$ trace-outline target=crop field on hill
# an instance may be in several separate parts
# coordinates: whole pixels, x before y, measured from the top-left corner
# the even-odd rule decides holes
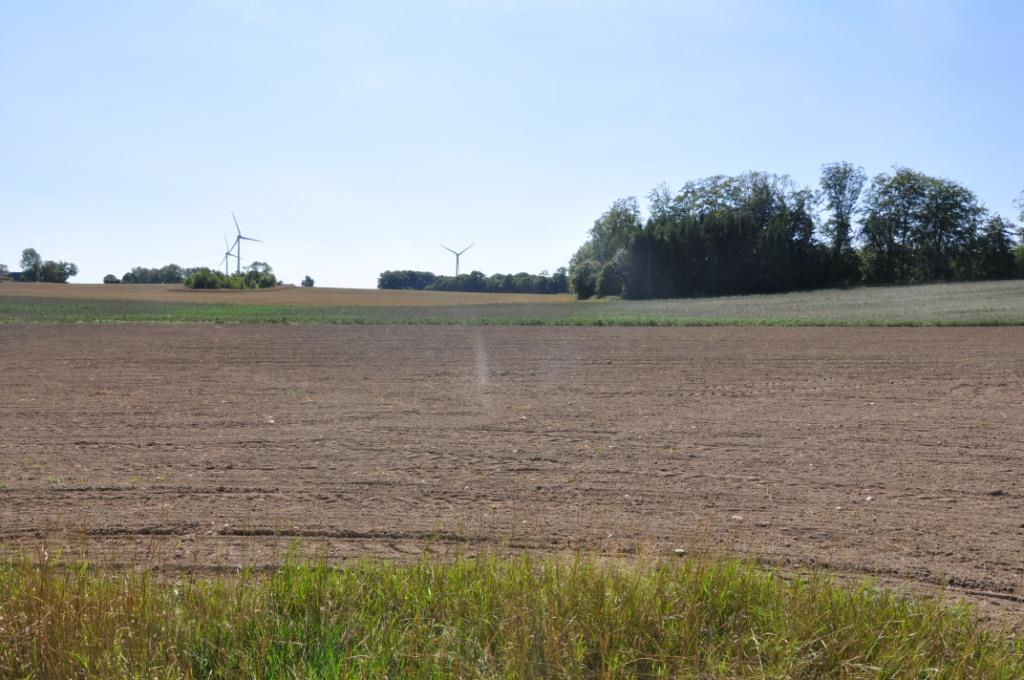
[[[159,303],[332,306],[337,307],[380,306],[437,306],[479,304],[564,302],[572,298],[568,295],[545,295],[361,289],[282,287],[263,289],[235,290],[193,290],[182,285],[164,284],[81,284],[19,283],[7,282],[0,285],[0,299],[15,297],[54,299],[73,301],[96,300]]]
[[[149,285],[116,285],[0,284],[0,323],[105,321],[338,324],[580,325],[664,326],[739,325],[877,326],[952,325],[1024,325],[1024,280],[901,287],[841,289],[785,294],[641,301],[605,300],[576,301],[566,295],[544,295],[288,288],[248,291],[192,291],[179,286]]]
[[[718,547],[785,565],[815,565],[951,587],[1016,610],[1024,588],[1024,485],[1018,473],[1024,449],[1022,328],[594,328],[552,327],[13,324],[0,326],[0,373],[5,375],[0,446],[0,544],[10,553],[46,549],[96,561],[201,569],[273,565],[293,546],[334,560],[359,556],[412,559],[425,549],[445,553],[511,549],[548,552],[580,549],[608,555]]]

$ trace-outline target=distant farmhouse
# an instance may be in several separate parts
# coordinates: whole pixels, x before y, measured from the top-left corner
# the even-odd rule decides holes
[[[15,281],[23,281],[23,272],[17,271],[19,272],[0,272],[0,280],[9,279]]]

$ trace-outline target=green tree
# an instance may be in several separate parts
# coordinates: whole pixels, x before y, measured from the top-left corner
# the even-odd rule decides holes
[[[602,264],[611,261],[617,254],[628,246],[631,238],[640,232],[642,228],[639,205],[635,197],[630,197],[616,200],[609,209],[596,220],[590,232],[591,241],[593,245],[592,257]]]
[[[564,293],[568,292],[569,288],[568,275],[566,267],[559,267],[551,276],[548,288],[548,292],[555,294]]]
[[[107,274],[109,275],[104,276],[103,281],[104,284],[118,284],[122,281],[116,276],[112,274]]]
[[[867,178],[862,168],[847,162],[837,162],[823,166],[820,181],[821,195],[831,215],[823,226],[823,231],[829,239],[831,249],[835,255],[852,248],[852,222],[858,208],[858,202]]]
[[[422,290],[431,286],[436,281],[437,277],[434,273],[425,271],[403,270],[392,271],[388,270],[379,275],[377,285],[378,289],[405,289]]]
[[[583,300],[593,297],[596,291],[597,281],[597,276],[601,266],[596,260],[589,259],[579,263],[571,270],[570,281],[572,289],[578,299]]]
[[[185,279],[184,283],[187,287],[197,289],[215,289],[230,286],[224,285],[224,279],[228,278],[218,271],[214,271],[206,267],[202,267],[195,270],[190,276]]]
[[[134,283],[151,284],[166,283],[170,284],[181,283],[192,273],[193,269],[186,269],[172,263],[159,268],[134,267],[131,271],[126,273],[122,278],[122,283]]]
[[[972,254],[976,239],[982,226],[986,213],[973,192],[960,184],[945,179],[931,179],[925,203],[916,227],[912,232],[913,246],[916,253],[915,264],[916,274],[919,280],[949,280],[970,278]]]
[[[829,219],[823,225],[822,232],[828,240],[830,251],[830,285],[847,285],[860,279],[859,260],[852,249],[853,231],[853,220],[858,211],[859,200],[867,179],[863,169],[848,162],[838,162],[823,166],[820,181],[820,195],[830,213]]]
[[[933,177],[905,168],[899,168],[892,175],[884,174],[875,177],[868,192],[862,230],[865,277],[869,282],[894,283],[966,279],[973,278],[975,273],[977,239],[987,213],[972,191],[952,181]]]
[[[674,196],[664,184],[650,193],[650,217],[639,233],[633,236],[624,255],[615,260],[623,280],[622,296],[632,298],[765,292],[822,286],[826,280],[825,249],[815,241],[817,196],[810,189],[797,189],[789,177],[760,172],[752,172],[737,176],[713,176],[686,183]]]
[[[996,215],[988,219],[977,239],[975,246],[975,265],[972,278],[991,279],[1000,279],[1011,278],[1018,275],[1013,243],[1010,235],[1013,230],[1013,224],[1000,216]]]
[[[39,253],[33,248],[28,248],[23,250],[22,256],[20,262],[23,280],[28,281],[37,281],[41,280],[41,275],[43,262]]]
[[[57,283],[66,283],[68,279],[78,274],[78,267],[73,263],[49,261],[44,261],[41,266],[38,280],[46,282]]]
[[[570,259],[568,274],[570,285],[579,298],[581,290],[590,298],[596,291],[597,277],[603,264],[625,257],[634,238],[642,232],[643,228],[638,202],[634,197],[615,200],[611,207],[596,220],[589,232],[589,238]],[[577,270],[586,264],[584,272]],[[582,287],[576,287],[575,283],[580,283]]]
[[[243,275],[244,285],[248,288],[270,288],[278,285],[278,281],[270,265],[264,262],[254,261],[247,267]]]
[[[1013,244],[1006,222],[992,222],[974,193],[960,184],[903,168],[876,176],[867,187],[863,169],[846,162],[824,165],[818,191],[796,187],[788,176],[755,171],[735,176],[718,175],[688,182],[675,194],[664,183],[650,192],[649,218],[642,224],[634,199],[619,200],[595,222],[588,238],[571,258],[569,270],[570,287],[579,297],[608,294],[616,272],[622,281],[621,296],[629,298],[762,293],[858,283],[893,283],[1005,277]],[[859,216],[860,250],[854,250],[855,225]],[[819,203],[826,206],[827,222],[819,225]]]
[[[182,267],[172,263],[160,268],[156,274],[156,282],[163,283],[180,283],[184,280],[186,273]]]
[[[599,297],[616,296],[622,294],[622,281],[618,265],[614,261],[604,262],[597,274],[596,279],[595,293]]]
[[[918,215],[922,212],[927,190],[927,180],[925,176],[907,169],[901,169],[892,175],[880,174],[874,178],[866,196],[866,216],[862,224],[861,235],[864,242],[863,253],[866,281],[876,283],[893,283],[909,280],[911,276],[909,257],[912,232]]]
[[[301,287],[313,288],[315,283],[313,278],[308,275],[306,275],[303,279],[301,283]]]

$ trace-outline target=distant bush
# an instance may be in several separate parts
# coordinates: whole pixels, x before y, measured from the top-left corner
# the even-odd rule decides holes
[[[207,268],[199,268],[183,281],[184,285],[190,288],[197,289],[208,289],[229,288],[233,286],[227,285],[229,277],[211,269]]]
[[[237,289],[270,288],[276,286],[279,282],[268,264],[260,262],[253,262],[244,273],[227,275],[205,267],[194,270],[183,281],[185,286],[195,289]]]
[[[107,274],[103,279],[103,284],[118,284],[122,281],[116,276],[112,274]]]
[[[315,283],[313,278],[307,275],[302,279],[301,286],[310,288],[314,287]]]

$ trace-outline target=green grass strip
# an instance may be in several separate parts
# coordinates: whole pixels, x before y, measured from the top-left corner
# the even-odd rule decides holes
[[[862,678],[1024,678],[1024,647],[1019,639],[982,627],[968,608],[949,608],[932,599],[908,598],[867,584],[839,585],[820,574],[788,580],[745,561],[703,558],[618,564],[590,558],[520,557],[424,561],[409,565],[367,561],[337,569],[320,564],[288,564],[270,574],[167,580],[139,571],[117,572],[26,561],[0,566],[0,677],[65,678],[334,678],[351,677],[442,678],[594,678],[709,677]]]

